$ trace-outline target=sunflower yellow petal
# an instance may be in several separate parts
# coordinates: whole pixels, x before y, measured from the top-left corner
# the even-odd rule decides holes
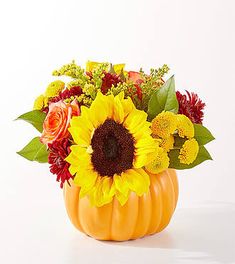
[[[127,184],[120,175],[115,174],[113,177],[114,185],[115,183],[115,188],[121,193],[126,196],[128,195],[129,189]]]
[[[122,206],[126,203],[129,197],[129,193],[125,196],[124,194],[118,191],[117,191],[115,196],[116,196],[117,199]]]
[[[86,71],[89,72],[93,71],[93,70],[102,64],[104,63],[102,62],[97,62],[91,61],[87,61],[86,66]],[[108,70],[109,66],[108,65],[106,70]]]
[[[136,194],[140,196],[147,192],[150,184],[149,176],[147,174],[143,169],[141,172],[141,169],[137,170],[133,169],[130,169],[123,173],[122,172],[122,176],[127,183],[129,187],[130,190],[135,192]]]
[[[133,167],[136,168],[140,168],[144,166],[144,165],[148,163],[148,155],[146,154],[142,154],[144,155],[136,155],[134,160],[133,163]]]
[[[92,193],[91,191],[89,195],[90,201],[92,206],[99,206],[99,207],[103,205],[102,184],[102,179],[99,177],[96,182],[92,190]]]
[[[154,141],[151,137],[147,138],[147,137],[140,140],[136,143],[135,142],[136,153],[141,153],[143,150],[148,149],[150,150],[150,152],[158,147],[158,145],[156,141]],[[137,143],[140,142],[139,144]],[[143,144],[144,142],[144,146]]]
[[[73,152],[72,152],[65,158],[65,162],[66,161],[69,163],[74,165],[74,163],[75,165],[78,159],[78,156]]]
[[[147,113],[143,112],[145,111],[139,111],[141,110],[134,109],[127,117],[124,123],[124,126],[129,128],[127,129],[132,133],[136,132],[146,121],[147,119]]]
[[[89,188],[93,187],[95,183],[98,176],[98,174],[94,171],[87,171],[86,175],[85,173],[84,175],[85,171],[86,170],[79,170],[76,175],[74,179],[74,183],[79,186],[81,186],[85,188]]]
[[[123,123],[124,117],[124,111],[120,98],[121,98],[121,94],[120,96],[116,96],[114,99],[114,107],[113,118],[116,122],[120,124]]]
[[[91,133],[90,133],[84,129],[83,131],[82,127],[74,127],[72,126],[68,129],[73,138],[75,143],[80,146],[87,147],[90,145],[91,141]]]
[[[92,104],[89,110],[89,118],[91,121],[94,127],[96,128],[100,125],[103,124],[106,119],[111,117],[112,116],[113,108],[113,103],[111,102],[113,98],[113,96],[105,96],[100,92],[98,92],[98,93],[95,100]]]
[[[70,120],[70,125],[73,127],[79,127],[84,128],[88,131],[90,132],[94,130],[94,127],[92,123],[89,119],[89,116],[85,116],[85,114],[81,115],[83,116],[76,116],[72,117],[71,122]],[[82,110],[83,112],[85,111],[83,110]],[[84,109],[83,107],[82,109]]]
[[[149,126],[149,122],[146,122],[144,123],[140,126],[136,127],[136,128],[133,132],[133,129],[131,132],[136,140],[138,140],[142,138],[147,135],[149,136],[151,134],[151,130]]]
[[[125,65],[126,64],[116,64],[114,65],[113,66],[114,70],[116,74],[121,74],[119,73],[123,72]]]
[[[128,97],[128,98],[121,101],[122,103],[124,114],[125,117],[130,114],[135,107],[130,97]]]
[[[111,197],[114,195],[115,191],[115,187],[113,183],[113,181],[111,177],[106,177],[108,176],[104,177],[103,176],[102,189],[104,196]]]
[[[75,175],[78,171],[79,169],[80,168],[74,165],[70,165],[69,170],[70,174],[73,175]]]

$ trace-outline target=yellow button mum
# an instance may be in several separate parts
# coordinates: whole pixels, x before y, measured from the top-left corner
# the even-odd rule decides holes
[[[33,109],[36,110],[42,110],[44,106],[44,102],[45,98],[43,94],[39,96],[35,99]]]
[[[80,116],[72,118],[69,130],[75,143],[71,148],[71,154],[65,159],[71,164],[69,169],[72,175],[75,175],[74,183],[81,187],[80,192],[81,197],[88,195],[93,206],[101,206],[110,202],[115,195],[121,204],[125,204],[131,191],[140,196],[148,191],[150,183],[149,177],[143,168],[151,159],[152,155],[159,148],[158,142],[151,137],[150,123],[146,121],[148,117],[146,113],[137,109],[130,98],[124,100],[124,92],[115,97],[112,95],[106,96],[99,92],[96,98],[93,102],[90,108],[82,106]]]
[[[181,149],[180,150],[179,158],[180,162],[180,163],[189,165],[190,164],[195,161],[196,158],[198,154],[199,148],[198,142],[193,138],[192,139],[186,140]]]
[[[161,139],[160,143],[160,147],[161,147],[167,152],[171,150],[172,148],[173,150],[174,142],[174,137],[175,136],[171,135],[169,137]]]
[[[157,136],[161,138],[167,138],[172,134],[174,133],[177,127],[177,119],[175,114],[167,111],[168,112],[163,112],[157,115],[152,121],[152,125],[151,127],[153,135]]]
[[[60,92],[64,89],[65,85],[66,84],[62,81],[58,80],[55,81],[50,83],[47,88],[45,92],[45,97],[54,97],[58,95],[59,95]]]
[[[155,174],[159,173],[165,170],[169,167],[169,158],[166,151],[162,148],[159,148],[157,153],[156,154],[155,158],[148,164],[145,167],[148,172]]]
[[[190,119],[186,116],[182,114],[178,114],[177,117],[177,127],[179,136],[183,138],[185,137],[189,138],[193,138],[194,136],[194,128],[193,124]]]

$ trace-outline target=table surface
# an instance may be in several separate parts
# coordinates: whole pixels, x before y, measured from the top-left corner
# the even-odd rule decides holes
[[[1,217],[0,237],[0,263],[28,263],[32,264],[37,263],[54,263],[58,264],[63,263],[69,264],[82,263],[189,263],[235,263],[235,204],[225,203],[212,203],[206,203],[189,208],[177,208],[172,220],[168,227],[161,233],[133,241],[121,242],[104,242],[93,239],[77,231],[70,223],[63,206],[55,206],[49,203],[46,205],[37,204],[33,205],[16,206],[13,211],[9,205],[9,212]]]

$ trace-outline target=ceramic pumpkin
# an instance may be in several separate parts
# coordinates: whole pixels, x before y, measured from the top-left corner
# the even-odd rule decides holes
[[[101,207],[90,206],[89,198],[85,197],[80,200],[79,195],[80,188],[73,184],[70,186],[67,184],[64,185],[64,196],[65,204],[69,218],[75,227],[82,232],[90,236],[100,240],[107,240],[122,241],[139,238],[148,235],[162,231],[168,224],[172,216],[176,206],[178,197],[178,183],[175,170],[171,169],[168,169],[159,174],[149,174],[150,178],[150,191],[139,198],[135,193],[131,193],[130,197],[124,206],[121,206],[115,197],[112,202]]]

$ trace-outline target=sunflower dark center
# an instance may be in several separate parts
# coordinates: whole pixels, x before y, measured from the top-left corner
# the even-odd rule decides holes
[[[134,141],[133,137],[126,128],[122,125],[117,123],[114,120],[108,119],[96,129],[92,138],[91,143],[93,151],[91,160],[93,164],[95,170],[102,176],[112,176],[115,174],[119,174],[126,170],[131,168],[133,163],[134,155]]]
[[[103,149],[105,157],[107,158],[105,159],[116,159],[118,157],[119,153],[119,145],[116,138],[112,135],[109,135],[106,140],[105,140]]]

